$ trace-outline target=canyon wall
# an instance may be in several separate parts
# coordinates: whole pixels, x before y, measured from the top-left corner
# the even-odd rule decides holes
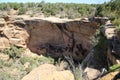
[[[58,21],[53,21],[52,19],[50,20],[38,19],[32,18],[34,19],[15,18],[14,19],[12,18],[6,20],[5,18],[1,18],[0,21],[0,34],[1,38],[0,43],[0,48],[6,48],[10,46],[10,44],[14,44],[14,45],[26,48],[29,48],[32,52],[49,56],[56,57],[56,58],[65,55],[72,54],[75,60],[81,60],[85,58],[89,52],[92,47],[91,38],[95,32],[98,27],[98,26],[97,22],[93,21],[85,20],[66,20],[64,21],[59,19]]]

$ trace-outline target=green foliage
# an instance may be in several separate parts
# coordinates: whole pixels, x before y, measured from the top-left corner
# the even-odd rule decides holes
[[[25,4],[29,7],[27,8],[30,8],[35,6],[35,3],[29,2]]]
[[[23,65],[28,62],[29,63],[29,67],[27,68],[26,69],[27,73],[29,73],[32,69],[37,67],[38,66],[42,64],[47,63],[53,64],[54,62],[54,60],[52,58],[48,57],[49,58],[45,57],[32,57],[25,56],[21,57],[20,61]]]
[[[103,16],[102,12],[103,8],[101,5],[99,5],[96,10],[95,16],[96,15],[97,16],[101,16],[102,17]]]
[[[74,70],[74,74],[75,80],[82,80],[82,71],[80,65],[78,68],[77,66]]]
[[[26,10],[26,9],[22,7],[20,8],[19,9],[18,15],[20,15],[25,14]]]
[[[12,9],[17,10],[21,7],[23,7],[23,4],[21,3],[0,3],[0,10],[7,10]]]
[[[20,60],[21,63],[24,64],[27,62],[31,62],[29,63],[31,64],[35,62],[33,58],[32,60],[32,58],[27,56],[23,56]]]
[[[119,32],[120,32],[120,25],[118,26],[116,26],[116,31]]]
[[[30,17],[33,17],[34,15],[35,14],[31,14]]]
[[[3,66],[10,67],[14,64],[14,61],[12,59],[8,61],[4,61]]]
[[[114,64],[113,66],[109,67],[109,71],[113,71],[120,70],[120,64]]]
[[[38,64],[48,63],[53,64],[54,62],[54,60],[50,57],[34,57],[36,58],[33,57],[23,56],[20,60],[21,63],[24,64],[27,62],[30,62],[31,65],[34,64],[40,65]]]
[[[7,49],[6,49],[2,52],[6,54],[10,56],[8,57],[15,59],[16,58],[20,58],[21,54],[24,50],[23,48],[18,47],[14,45],[11,45],[11,47]]]
[[[20,61],[23,65],[28,62],[29,63],[29,67],[27,68],[26,69],[26,70],[28,74],[32,69],[37,67],[37,66],[41,64],[37,61],[39,60],[34,60],[36,59],[31,57],[25,56],[21,58]]]
[[[0,10],[7,10],[7,4],[5,3],[0,3]]]
[[[109,20],[114,21],[115,20],[115,16],[111,16],[109,19]]]
[[[15,76],[8,72],[11,72],[12,69],[11,68],[15,66],[12,66],[16,64],[13,63],[13,60],[5,61],[1,59],[0,60],[0,72],[1,70],[0,75],[0,79],[5,80],[20,80],[20,79],[16,77],[18,76]],[[20,74],[20,76],[21,76],[21,75]]]
[[[100,4],[95,8],[97,8],[96,11],[95,16],[108,16],[110,19],[111,20],[114,22],[112,23],[118,26],[120,23],[120,15],[119,17],[120,11],[120,0],[111,0],[111,1],[107,3]]]
[[[86,17],[94,16],[95,13],[95,16],[107,16],[109,17],[114,16],[115,19],[120,18],[119,13],[120,15],[120,0],[111,0],[110,2],[101,4],[83,4],[67,3],[46,3],[43,1],[42,1],[39,3],[34,3],[30,2],[28,3],[0,3],[0,10],[7,10],[5,11],[12,9],[19,10],[19,13],[20,15],[25,13],[25,11],[27,11],[31,9],[35,12],[40,12],[44,13],[45,16],[54,16],[52,15],[56,16],[59,15],[61,17],[62,16],[70,18]],[[39,10],[39,11],[36,10],[40,9]],[[96,13],[95,11],[96,9]],[[112,17],[111,19],[113,19]]]
[[[44,14],[50,16],[48,15],[53,15],[57,14],[59,10],[57,6],[58,5],[56,5],[52,3],[47,3],[43,5],[41,10]]]
[[[120,23],[120,17],[119,19],[115,19],[113,22],[113,24],[119,27]]]
[[[43,1],[39,2],[41,3],[31,3],[33,2],[25,3],[0,3],[0,10],[6,10],[6,11],[11,9],[18,10],[19,10],[18,14],[20,15],[25,13],[27,11],[31,10],[35,13],[39,13],[42,12],[45,16],[49,17],[50,16],[55,16],[62,17],[71,18],[75,18],[84,17],[93,16],[95,11],[95,7],[92,5],[87,4],[83,4],[67,3],[46,3]]]
[[[53,59],[50,57],[38,56],[34,57],[36,56],[33,57],[26,55],[27,56],[19,54],[19,58],[16,56],[7,60],[5,60],[1,58],[0,59],[0,80],[2,77],[2,80],[20,80],[31,71],[35,68],[41,65],[41,64],[48,63],[52,64],[54,63],[54,59]],[[13,57],[13,53],[15,55],[13,52],[15,52],[14,50],[19,53],[19,49],[21,49],[15,46],[13,46],[5,51],[7,52],[5,53],[0,53],[4,55],[5,54],[10,56],[11,54],[9,53],[8,52],[12,50],[12,55]],[[20,51],[21,53],[21,50]]]
[[[4,62],[1,58],[0,61],[0,68],[3,67]]]
[[[0,72],[0,74],[1,78],[0,79],[2,78],[2,80],[18,80],[14,78],[11,76],[11,75],[5,72]]]
[[[109,67],[109,70],[103,75],[105,76],[107,74],[112,73],[110,72],[120,71],[120,64],[114,64],[113,66]]]
[[[12,3],[12,7],[14,10],[18,10],[20,8],[20,4],[18,3]]]
[[[99,30],[98,30],[95,35],[94,37],[96,37],[94,39],[95,43],[93,44],[95,44],[93,48],[94,51],[93,51],[95,59],[100,63],[103,63],[103,62],[106,63],[106,58],[105,53],[107,52],[105,52],[107,48],[107,43],[106,39],[103,35],[102,32],[101,34]],[[103,64],[101,64],[101,65],[102,65]]]

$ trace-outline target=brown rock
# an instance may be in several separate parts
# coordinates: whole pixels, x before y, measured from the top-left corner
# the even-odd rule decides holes
[[[0,49],[9,48],[10,47],[9,40],[7,38],[3,37],[1,37],[0,40]]]
[[[21,80],[38,80],[36,79],[41,80],[74,80],[73,74],[69,71],[68,70],[64,71],[57,71],[55,66],[51,64],[44,64],[42,65],[37,68],[36,68],[29,73],[29,74],[22,78],[24,79]]]
[[[26,42],[29,36],[25,29],[19,27],[14,25],[9,24],[9,25],[6,26],[3,32],[5,36],[9,39],[10,43],[16,45],[17,46],[26,47]]]
[[[4,31],[3,30],[5,26],[5,20],[2,18],[0,18],[0,31]]]
[[[84,72],[88,74],[86,74],[88,79],[88,80],[92,80],[96,78],[97,78],[100,73],[100,71],[99,70],[87,67],[84,71]]]
[[[7,12],[3,12],[2,16],[1,14],[2,19],[3,17],[5,21],[9,21],[10,19],[9,20],[10,17]]]
[[[116,72],[112,72],[106,75],[99,80],[114,80],[114,77],[120,72],[118,71],[114,71]],[[116,79],[115,78],[115,80],[116,80]],[[117,80],[118,80],[118,79],[117,78]]]

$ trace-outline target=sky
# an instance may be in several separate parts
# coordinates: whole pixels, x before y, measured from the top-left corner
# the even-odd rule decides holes
[[[97,4],[101,3],[99,4],[106,2],[111,1],[109,0],[0,0],[0,4],[2,2],[24,2],[22,3],[29,2],[41,2],[42,1],[54,3],[58,2],[69,3],[82,3],[93,4]]]

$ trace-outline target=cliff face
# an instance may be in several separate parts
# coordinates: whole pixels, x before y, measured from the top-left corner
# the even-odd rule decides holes
[[[107,40],[107,54],[106,54],[108,59],[111,63],[111,65],[115,64],[120,63],[120,54],[119,56],[120,50],[120,46],[119,35],[117,31],[116,30],[116,26],[113,26],[112,23],[109,23],[105,25],[104,26],[101,30],[102,34],[103,33]]]
[[[79,20],[71,21],[56,22],[40,19],[27,19],[17,18],[15,19],[10,19],[9,21],[1,20],[0,26],[1,26],[0,32],[1,38],[0,43],[0,47],[3,48],[9,47],[10,44],[14,44],[18,46],[28,48],[33,52],[40,54],[49,55],[53,57],[57,57],[69,54],[71,52],[75,60],[80,60],[84,59],[89,52],[92,46],[91,43],[91,38],[95,32],[98,27],[97,23],[96,22],[88,21],[83,21]]]

